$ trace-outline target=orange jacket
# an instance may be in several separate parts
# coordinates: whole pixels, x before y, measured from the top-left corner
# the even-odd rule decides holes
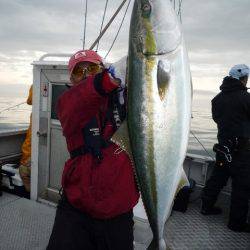
[[[30,166],[31,154],[31,120],[31,116],[30,118],[30,124],[28,129],[27,132],[25,140],[22,146],[22,156],[20,162],[20,164],[26,166]],[[32,89],[33,91],[32,84],[29,90],[29,95],[26,102],[27,102],[28,105],[32,105]]]

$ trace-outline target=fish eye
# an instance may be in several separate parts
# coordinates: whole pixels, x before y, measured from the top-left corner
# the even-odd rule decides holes
[[[144,4],[144,6],[142,8],[144,12],[148,12],[152,9],[151,8],[150,4]]]
[[[151,5],[148,3],[146,3],[142,5],[142,13],[143,17],[149,17],[151,12]]]

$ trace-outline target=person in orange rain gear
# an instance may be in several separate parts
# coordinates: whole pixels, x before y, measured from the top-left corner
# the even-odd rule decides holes
[[[30,192],[30,184],[31,164],[31,131],[32,121],[31,123],[32,114],[30,117],[30,124],[28,129],[27,132],[25,140],[22,146],[22,156],[20,161],[19,172],[20,176],[22,180],[26,191],[29,192]],[[32,85],[29,90],[29,95],[27,99],[27,103],[28,105],[32,105]]]

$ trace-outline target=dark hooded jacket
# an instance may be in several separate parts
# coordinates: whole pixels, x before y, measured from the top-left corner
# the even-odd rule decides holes
[[[230,138],[237,137],[250,138],[250,95],[247,91],[247,88],[243,86],[240,81],[231,77],[225,77],[221,86],[220,87],[221,92],[212,100],[212,112],[213,120],[217,123],[218,131],[218,141]]]

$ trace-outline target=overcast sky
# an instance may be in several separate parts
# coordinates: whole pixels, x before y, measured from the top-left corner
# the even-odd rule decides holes
[[[45,53],[72,53],[82,47],[84,16],[84,0],[0,0],[0,84],[32,84],[32,68],[31,63]],[[227,73],[230,67],[235,64],[242,63],[250,64],[250,0],[183,0],[182,18],[183,22],[183,30],[188,49],[194,85],[195,89],[218,90],[221,80]],[[90,0],[89,5],[86,42],[88,47],[94,41],[98,34],[105,3],[105,0]],[[126,54],[127,50],[129,22],[132,5],[132,2],[119,38],[109,56],[109,60],[115,60]],[[122,12],[109,31],[101,41],[99,53],[104,56],[112,41],[123,14]],[[122,0],[109,0],[107,20],[119,5]]]

